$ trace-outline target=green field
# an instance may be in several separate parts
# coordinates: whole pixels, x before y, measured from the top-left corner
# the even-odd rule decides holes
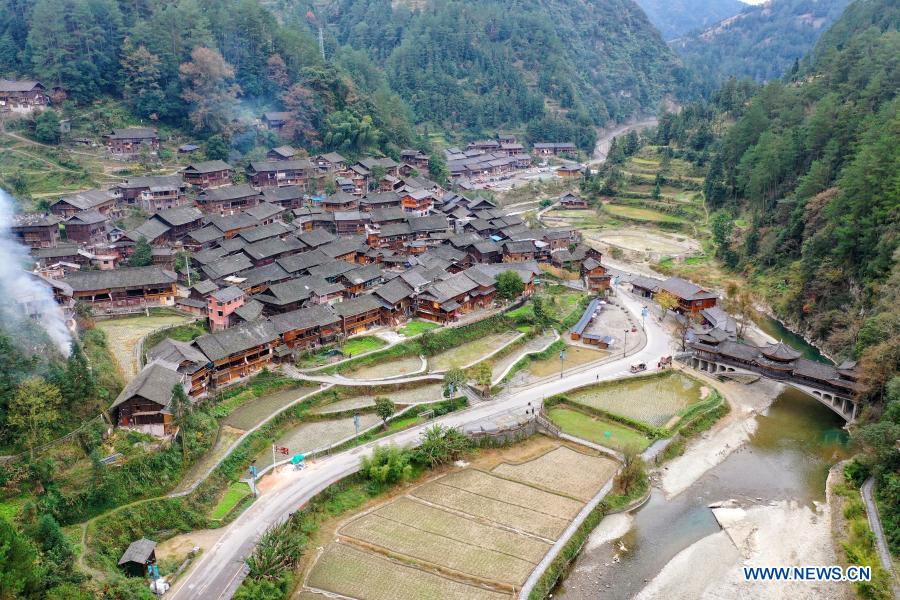
[[[573,436],[621,451],[628,449],[635,449],[641,452],[649,446],[650,440],[640,432],[611,421],[566,408],[554,407],[548,411],[550,420],[564,432]]]
[[[387,342],[375,336],[363,336],[349,339],[342,347],[342,351],[344,355],[350,357],[379,349],[387,345]]]
[[[663,427],[677,414],[701,399],[701,385],[695,380],[674,372],[668,372],[661,376],[643,377],[596,385],[580,389],[567,394],[571,402],[615,414],[656,427]]]
[[[439,328],[440,324],[433,322],[419,319],[415,319],[410,321],[403,327],[399,329],[399,333],[407,337],[412,337],[420,334],[424,332]]]
[[[612,215],[633,220],[660,223],[682,223],[684,220],[676,216],[646,208],[613,204],[606,204],[602,209]]]
[[[214,520],[222,520],[243,500],[252,493],[249,486],[245,483],[241,482],[236,482],[231,484],[217,504],[210,513],[210,517]]]

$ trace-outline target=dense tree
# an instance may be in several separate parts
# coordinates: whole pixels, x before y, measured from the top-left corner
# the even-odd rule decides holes
[[[47,144],[58,144],[60,140],[60,122],[58,114],[52,110],[44,110],[36,117],[34,134],[37,141]]]
[[[61,393],[67,407],[78,413],[79,406],[87,405],[97,397],[98,389],[97,382],[81,343],[76,341],[72,344],[70,354],[67,361],[60,387]]]
[[[144,117],[151,117],[164,108],[165,96],[161,85],[162,79],[160,58],[148,51],[145,45],[134,46],[130,39],[126,38],[123,44],[121,60],[122,82],[122,93],[123,97],[135,113]]]
[[[128,260],[128,267],[139,267],[151,265],[153,261],[152,252],[152,248],[146,238],[140,237],[136,243],[133,251]]]
[[[33,460],[34,454],[34,447],[49,440],[53,430],[60,417],[59,410],[62,405],[62,398],[59,389],[39,377],[29,377],[20,384],[8,408],[7,422],[12,429],[19,434],[27,447]]]
[[[519,297],[524,290],[524,283],[518,273],[511,270],[501,272],[497,277],[496,286],[498,295],[505,300],[512,300]]]
[[[41,573],[37,563],[37,552],[33,545],[26,537],[22,535],[4,518],[0,517],[0,597],[4,600],[18,598],[28,595],[40,586]]]
[[[463,386],[467,384],[468,378],[464,370],[459,368],[450,368],[445,374],[443,380],[445,397],[451,395],[451,388],[452,390],[452,394],[457,394],[461,393]]]
[[[220,132],[225,130],[234,114],[237,97],[241,90],[240,86],[234,82],[235,73],[233,67],[223,59],[219,52],[211,48],[197,47],[191,53],[191,60],[181,65],[179,70],[184,87],[182,98],[191,105],[189,119],[197,131]]]

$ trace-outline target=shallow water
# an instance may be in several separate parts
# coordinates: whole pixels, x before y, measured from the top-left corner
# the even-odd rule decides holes
[[[572,599],[629,598],[637,593],[679,552],[698,540],[720,529],[708,505],[713,502],[733,498],[743,503],[766,503],[773,500],[794,499],[802,505],[824,500],[827,472],[831,465],[849,456],[843,420],[815,400],[795,390],[785,390],[776,399],[766,414],[758,417],[758,428],[747,444],[708,472],[684,492],[668,500],[655,488],[649,502],[636,512],[632,528],[621,540],[628,551],[618,552],[612,544],[606,544],[584,552],[576,561],[567,577],[554,592],[554,596]],[[611,563],[615,553],[620,554],[620,563]]]
[[[828,364],[833,363],[826,357],[814,346],[810,344],[801,336],[786,327],[779,321],[765,314],[759,313],[754,317],[754,321],[759,328],[767,334],[778,340],[782,341],[801,353],[804,358]]]

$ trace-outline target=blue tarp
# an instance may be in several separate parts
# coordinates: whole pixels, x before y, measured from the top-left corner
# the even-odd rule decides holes
[[[581,335],[590,322],[593,315],[600,303],[602,301],[598,298],[591,301],[587,308],[575,326],[569,332]]]

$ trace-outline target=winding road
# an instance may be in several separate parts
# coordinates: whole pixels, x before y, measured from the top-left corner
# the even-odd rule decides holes
[[[633,361],[655,365],[660,357],[671,353],[669,337],[655,320],[651,319],[646,322],[647,344],[628,357],[567,376],[563,379],[543,382],[500,399],[481,403],[466,410],[450,414],[423,425],[397,433],[362,446],[316,460],[301,471],[285,471],[279,475],[283,479],[276,488],[264,494],[230,525],[226,527],[217,543],[199,558],[166,595],[176,600],[199,599],[218,600],[231,597],[247,572],[244,560],[251,554],[258,538],[273,524],[280,522],[328,486],[358,470],[361,457],[370,455],[377,446],[388,444],[415,446],[423,430],[436,422],[446,426],[458,427],[525,409],[528,403],[539,403],[548,396],[594,382],[619,378],[629,374],[629,366]],[[619,299],[639,320],[642,303],[620,292]]]

